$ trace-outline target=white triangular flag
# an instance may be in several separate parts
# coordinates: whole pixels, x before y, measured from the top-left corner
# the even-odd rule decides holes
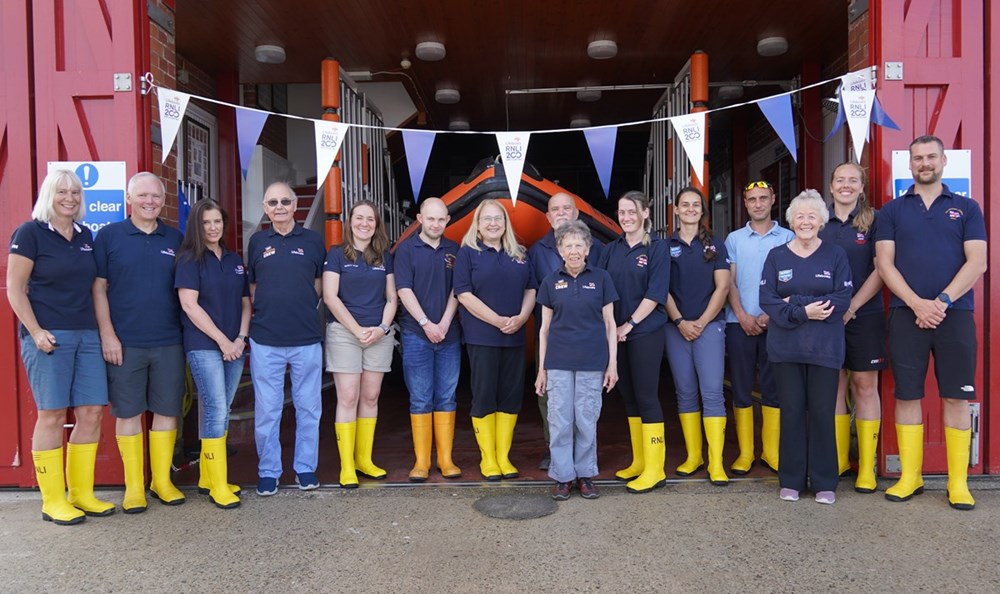
[[[871,78],[871,69],[866,68],[843,76],[840,92],[840,97],[851,136],[856,160],[860,161],[864,146],[867,139],[875,94],[874,82]]]
[[[512,201],[516,207],[517,194],[523,169],[531,132],[497,132],[496,137],[505,174]]]
[[[705,126],[705,112],[696,112],[670,118],[669,119],[674,128],[676,137],[680,142],[699,182],[704,183],[702,179],[704,164],[705,141],[706,137]]]
[[[314,127],[316,147],[317,179],[317,189],[322,186],[338,153],[345,136],[350,125],[346,123],[322,120],[314,120]]]
[[[190,97],[188,94],[157,86],[161,134],[161,163],[165,162],[172,149],[178,131],[185,114]]]

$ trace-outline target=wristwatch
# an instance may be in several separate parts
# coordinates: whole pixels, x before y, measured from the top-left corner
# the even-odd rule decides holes
[[[390,327],[383,323],[378,326],[382,331],[383,331],[385,335],[388,335],[390,331]]]
[[[420,327],[423,327],[429,323],[429,318],[425,316],[417,322]]]
[[[683,317],[679,317],[671,321],[674,325],[679,327],[682,322],[684,321]]]
[[[947,293],[943,292],[937,296],[937,299],[941,301],[946,304],[948,308],[951,308],[953,305],[952,301],[950,297]]]
[[[633,328],[637,326],[638,324],[634,319],[630,318],[629,318],[628,322]]]
[[[248,337],[245,335],[240,334],[240,335],[237,336],[237,340],[243,341],[244,343],[248,343]]]

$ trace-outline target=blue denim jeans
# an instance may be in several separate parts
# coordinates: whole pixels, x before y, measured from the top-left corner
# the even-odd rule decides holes
[[[456,410],[456,389],[459,377],[461,362],[461,345],[459,341],[452,341],[433,344],[424,337],[411,332],[403,331],[401,335],[403,376],[410,395],[410,414],[425,414],[435,412],[450,412]]]
[[[213,439],[223,437],[228,427],[230,408],[240,381],[244,367],[245,356],[233,361],[224,361],[220,350],[193,350],[186,353],[192,376],[198,391],[199,439]]]
[[[677,327],[672,324],[667,325],[665,330],[667,355],[675,385],[679,413],[683,414],[702,411],[704,417],[725,417],[726,413],[723,392],[726,330],[724,320],[718,320],[708,324],[697,339],[690,341],[684,339]]]
[[[293,469],[297,473],[316,472],[318,460],[319,423],[322,412],[321,390],[322,386],[322,347],[320,343],[310,345],[287,347],[267,346],[251,340],[250,366],[255,395],[255,438],[258,456],[258,476],[279,479],[282,473],[281,447],[279,433],[285,398],[285,369],[290,367],[292,401],[296,417]]]
[[[548,417],[550,428],[549,446],[551,459],[548,475],[557,482],[570,482],[578,478],[589,478],[598,475],[597,456],[597,422],[602,408],[603,371],[581,371],[547,370]]]

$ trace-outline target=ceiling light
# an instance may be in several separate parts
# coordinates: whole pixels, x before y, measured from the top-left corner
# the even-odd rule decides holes
[[[601,91],[598,89],[586,89],[577,91],[576,96],[579,101],[584,102],[594,102],[600,100],[602,95]]]
[[[609,40],[597,40],[588,44],[587,51],[589,57],[597,60],[601,60],[613,58],[617,55],[618,49],[616,42]]]
[[[285,62],[286,54],[283,47],[276,45],[259,45],[255,47],[255,58],[257,62],[268,64],[280,64]]]
[[[449,129],[453,131],[466,131],[470,130],[470,122],[464,118],[460,118],[456,117],[451,120],[449,124]]]
[[[460,101],[461,96],[459,90],[451,88],[439,88],[435,94],[435,99],[438,103],[445,104],[454,104]]]
[[[591,126],[591,121],[588,117],[584,116],[577,116],[572,118],[570,124],[570,128],[586,128]]]
[[[419,42],[415,49],[415,53],[416,57],[424,61],[439,61],[445,58],[446,54],[446,49],[443,43],[432,41]]]
[[[783,37],[775,36],[764,38],[758,41],[757,48],[757,53],[763,57],[770,57],[784,55],[788,49],[788,41]]]

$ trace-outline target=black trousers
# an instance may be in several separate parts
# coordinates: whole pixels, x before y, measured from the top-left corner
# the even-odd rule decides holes
[[[661,423],[664,419],[659,399],[659,389],[660,369],[663,355],[665,339],[662,331],[656,331],[618,345],[617,357],[619,377],[617,385],[625,403],[626,412],[629,417],[641,417],[643,423]]]
[[[780,405],[779,483],[781,487],[802,491],[810,487],[813,492],[836,490],[839,480],[834,419],[839,370],[816,365],[793,363],[772,363],[771,366],[775,377]]]
[[[755,376],[759,369],[760,376],[761,402],[764,406],[779,407],[773,371],[767,357],[766,332],[757,336],[748,336],[742,329],[739,323],[726,323],[726,349],[729,366],[732,398],[734,408],[745,408],[753,406],[752,394]]]
[[[492,413],[499,412],[518,414],[521,408],[523,396],[526,364],[524,347],[498,347],[475,345],[466,345],[470,362],[472,399],[471,417],[484,417]]]

